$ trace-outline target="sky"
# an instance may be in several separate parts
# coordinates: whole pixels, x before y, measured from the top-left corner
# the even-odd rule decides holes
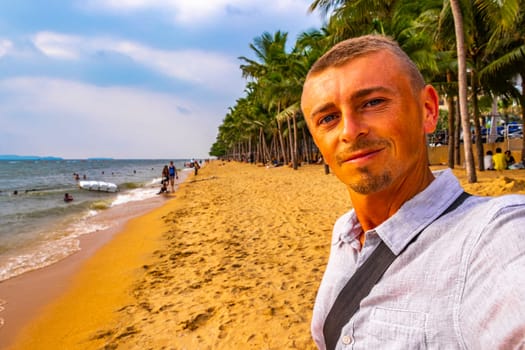
[[[256,59],[249,45],[265,32],[274,33],[279,30],[288,33],[288,43],[291,47],[299,34],[312,28],[319,29],[322,25],[321,14],[306,11],[312,0],[49,0],[43,1],[17,0],[0,2],[0,155],[10,154],[40,156],[55,156],[71,159],[102,157],[134,159],[167,159],[208,158],[210,149],[216,138],[219,127],[228,111],[243,94],[246,82],[242,77],[240,56]]]

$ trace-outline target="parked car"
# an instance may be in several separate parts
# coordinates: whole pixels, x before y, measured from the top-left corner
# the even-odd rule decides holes
[[[512,132],[509,132],[508,137],[510,139],[519,138],[523,138],[523,130],[517,130],[517,131],[510,133]]]

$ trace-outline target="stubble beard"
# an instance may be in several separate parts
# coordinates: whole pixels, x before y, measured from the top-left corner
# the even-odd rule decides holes
[[[384,189],[392,183],[392,173],[387,169],[382,169],[382,173],[374,175],[372,171],[367,167],[362,167],[355,169],[359,178],[347,184],[352,191],[363,195],[374,193]],[[389,148],[392,145],[386,140],[376,140],[358,139],[355,143],[345,151],[336,156],[336,161],[340,167],[345,160],[347,155],[353,152],[356,152],[362,149],[381,147]]]
[[[355,169],[359,172],[360,179],[354,182],[350,182],[348,185],[351,190],[362,195],[366,195],[378,192],[384,189],[389,186],[392,182],[392,175],[389,171],[385,171],[382,173],[377,175],[373,175],[367,167]]]

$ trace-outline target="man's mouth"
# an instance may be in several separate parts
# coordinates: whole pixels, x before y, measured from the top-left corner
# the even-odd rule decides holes
[[[376,140],[372,141],[366,140],[360,140],[355,143],[345,150],[336,155],[336,160],[339,165],[341,165],[344,163],[359,163],[368,161],[375,157],[385,149],[389,146],[389,142],[385,140]]]
[[[381,148],[367,149],[349,153],[350,152],[345,152],[337,156],[337,160],[339,165],[346,163],[355,163],[367,161],[371,159],[381,152],[385,148],[383,147]]]
[[[366,150],[360,151],[350,155],[346,160],[346,162],[356,161],[373,157],[375,155],[381,151],[383,149],[377,149],[375,150]]]

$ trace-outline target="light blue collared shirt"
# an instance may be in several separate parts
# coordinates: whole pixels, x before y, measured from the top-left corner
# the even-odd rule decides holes
[[[439,217],[464,190],[449,169],[434,173],[436,178],[425,190],[403,205],[393,216],[376,228],[365,233],[366,240],[362,250],[358,238],[362,230],[353,210],[340,217],[334,226],[330,256],[315,302],[312,323],[312,335],[319,349],[325,350],[323,327],[326,316],[340,291],[356,270],[370,255],[382,239],[397,256],[416,234],[423,230],[419,237],[392,264],[367,297],[362,300],[358,311],[343,328],[337,349],[512,349],[525,349],[525,195],[511,195],[496,197],[469,197],[460,207],[444,216]]]

